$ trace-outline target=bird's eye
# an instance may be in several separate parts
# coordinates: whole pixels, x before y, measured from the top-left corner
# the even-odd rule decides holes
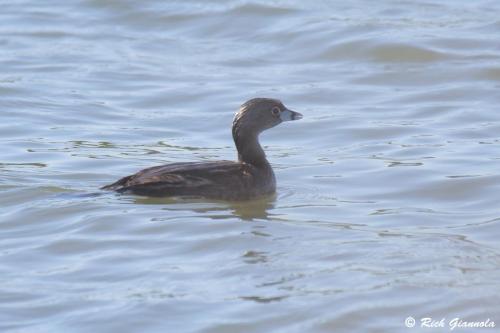
[[[279,107],[273,107],[271,111],[274,116],[278,116],[279,115],[281,111]]]

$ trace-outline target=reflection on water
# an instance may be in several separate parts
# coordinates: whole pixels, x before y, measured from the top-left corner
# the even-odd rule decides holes
[[[3,3],[0,13],[0,124],[0,276],[0,331],[25,332],[282,332],[403,332],[405,317],[455,318],[499,321],[500,289],[499,206],[500,112],[499,3],[489,0],[444,2],[430,1],[333,2],[197,1],[184,2],[88,0],[59,3],[26,0]],[[262,134],[261,141],[276,172],[278,194],[250,202],[207,201],[199,198],[147,198],[99,191],[100,186],[147,167],[176,162],[236,159],[231,132],[232,116],[241,102],[257,96],[279,98],[308,116],[293,126],[284,125]]]
[[[232,213],[244,220],[263,219],[268,219],[270,210],[274,209],[274,204],[276,200],[276,195],[271,195],[271,196],[251,201],[250,202],[236,203],[231,204]]]
[[[166,211],[191,210],[194,212],[202,214],[208,218],[219,219],[237,217],[243,220],[263,219],[266,220],[269,218],[268,211],[273,209],[276,198],[276,194],[253,200],[240,202],[222,201],[208,201],[203,198],[191,198],[187,197],[175,198],[164,198],[142,197],[132,196],[133,203],[149,205],[165,205],[161,208]]]

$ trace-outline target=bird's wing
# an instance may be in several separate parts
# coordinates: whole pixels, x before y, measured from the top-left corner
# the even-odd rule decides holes
[[[174,188],[185,187],[194,188],[215,183],[224,176],[228,176],[241,172],[241,164],[229,161],[218,161],[216,162],[202,163],[193,162],[169,164],[145,169],[134,174],[123,178],[112,184],[103,187],[102,189],[111,190],[120,190],[137,189],[143,187],[159,187],[164,188],[169,187]]]

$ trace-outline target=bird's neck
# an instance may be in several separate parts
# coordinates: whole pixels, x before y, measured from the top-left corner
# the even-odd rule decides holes
[[[238,157],[239,161],[251,164],[257,167],[268,167],[269,163],[266,158],[266,156],[259,142],[258,137],[258,133],[252,132],[247,132],[243,131],[234,138],[236,146],[238,153]]]

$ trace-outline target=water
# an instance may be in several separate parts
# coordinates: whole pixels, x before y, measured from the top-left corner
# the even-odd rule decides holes
[[[500,247],[497,239],[500,232],[500,82],[499,3],[495,1],[267,1],[142,1],[88,0],[61,2],[27,0],[3,2],[0,14],[0,277],[0,331],[11,332],[406,332],[405,319],[413,315],[418,328],[422,317],[483,321],[489,318],[500,325]],[[162,163],[236,158],[229,127],[239,104],[254,96],[281,98],[287,106],[304,114],[304,119],[269,130],[261,138],[278,179],[277,196],[248,203],[154,199],[110,194],[94,195],[101,186],[140,169]],[[464,332],[495,331],[491,329],[460,329]],[[448,327],[420,331],[446,332]]]

